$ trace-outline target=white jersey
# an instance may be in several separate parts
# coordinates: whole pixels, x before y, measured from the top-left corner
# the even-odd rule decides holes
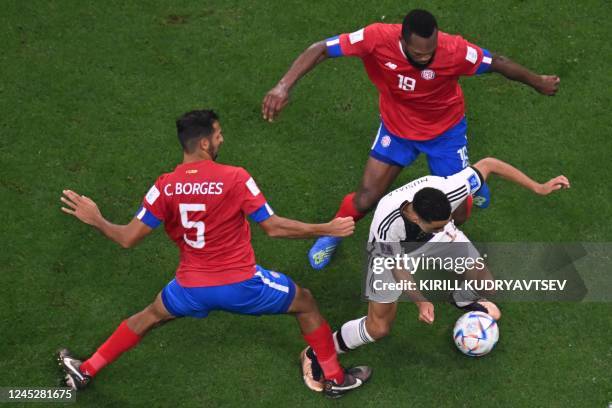
[[[412,202],[415,194],[420,190],[427,187],[438,189],[446,194],[451,204],[451,211],[455,211],[467,197],[475,192],[480,188],[484,181],[478,171],[470,166],[455,174],[447,177],[433,176],[429,175],[415,180],[389,193],[380,200],[375,211],[370,229],[369,242],[427,242],[436,234],[426,234],[415,224],[404,219],[401,214],[401,208],[404,204]]]

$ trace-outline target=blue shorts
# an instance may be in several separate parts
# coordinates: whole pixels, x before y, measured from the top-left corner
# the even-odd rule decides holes
[[[467,122],[465,116],[459,123],[435,138],[427,141],[417,141],[401,138],[389,132],[382,121],[370,153],[373,158],[386,163],[402,167],[408,166],[422,153],[426,154],[431,175],[446,177],[461,171],[469,164],[467,148]]]
[[[257,265],[255,273],[251,279],[227,285],[200,287],[182,287],[174,278],[162,291],[162,299],[165,307],[173,316],[182,317],[186,316],[202,318],[206,317],[211,311],[220,310],[238,314],[256,315],[273,314],[285,314],[294,299],[296,287],[292,280],[286,275],[265,269]]]

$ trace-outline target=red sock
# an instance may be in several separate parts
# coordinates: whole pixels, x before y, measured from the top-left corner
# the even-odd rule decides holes
[[[123,353],[138,344],[141,339],[141,337],[129,328],[127,324],[127,320],[124,320],[115,331],[97,350],[93,355],[80,366],[80,371],[85,374],[93,377],[105,366],[118,358]]]
[[[326,321],[323,324],[309,334],[304,334],[303,337],[313,350],[323,371],[325,378],[333,380],[338,384],[342,384],[344,381],[344,371],[339,362],[337,356],[330,327]]]
[[[355,195],[355,191],[346,195],[343,199],[340,206],[338,211],[335,216],[335,218],[342,217],[353,217],[354,221],[356,222],[362,218],[367,214],[360,212],[355,208],[353,201]]]
[[[471,212],[473,204],[473,197],[472,195],[468,195],[466,201],[466,221],[468,220],[471,214]]]

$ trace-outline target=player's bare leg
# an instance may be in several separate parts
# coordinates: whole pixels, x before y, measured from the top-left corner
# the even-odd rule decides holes
[[[66,385],[75,390],[85,388],[98,371],[115,360],[122,354],[138,344],[141,339],[152,329],[175,318],[168,312],[163,303],[160,292],[153,303],[152,303],[140,312],[123,321],[115,331],[98,349],[89,359],[83,362],[73,357],[68,349],[61,349],[57,356],[58,362],[64,373]]]
[[[369,336],[375,341],[377,341],[387,336],[391,330],[397,314],[397,303],[385,303],[369,302],[368,313],[365,323],[365,329]]]
[[[372,157],[368,157],[361,182],[359,188],[355,193],[352,201],[354,209],[363,216],[377,204],[380,199],[387,191],[389,187],[395,180],[398,175],[401,171],[403,167],[388,164]],[[342,207],[336,216],[346,216],[341,214]]]
[[[362,385],[370,378],[372,370],[366,366],[355,367],[344,370],[339,363],[333,340],[331,330],[328,324],[320,313],[314,298],[308,289],[301,288],[296,285],[296,295],[287,312],[295,315],[305,340],[310,345],[301,354],[302,372],[304,381],[308,388],[317,392],[324,391],[326,395],[335,398],[340,397],[350,391]],[[313,360],[316,361],[316,370],[320,370],[315,380],[312,366]]]
[[[355,349],[359,347],[379,340],[387,336],[390,332],[397,314],[397,303],[387,303],[369,302],[368,311],[368,315],[357,319],[349,321],[343,324],[339,330],[334,333],[334,342],[338,353],[344,353]]]
[[[501,312],[498,306],[486,298],[493,296],[494,292],[477,292],[470,290],[458,290],[452,293],[452,304],[458,308],[467,311],[481,311],[486,313],[498,321],[501,317]],[[464,274],[464,279],[469,280],[493,280],[494,278],[489,269],[486,266],[480,269],[476,268],[467,270]]]
[[[388,164],[372,157],[369,157],[365,167],[362,179],[357,191],[347,194],[342,201],[339,210],[334,217],[352,217],[356,221],[364,217],[371,208],[373,208],[380,199],[386,193],[388,189],[402,169],[402,167]],[[325,267],[330,262],[334,252],[342,238],[324,236],[319,238],[310,250],[308,256],[311,265],[314,269],[319,270]]]
[[[136,333],[141,337],[143,337],[151,330],[175,318],[166,308],[163,303],[161,293],[159,293],[153,303],[152,303],[143,310],[133,315],[127,319],[127,325]]]
[[[301,329],[302,333],[309,333],[315,330],[327,321],[325,320],[319,311],[315,300],[309,289],[303,288],[296,285],[296,294],[287,312],[295,316]]]

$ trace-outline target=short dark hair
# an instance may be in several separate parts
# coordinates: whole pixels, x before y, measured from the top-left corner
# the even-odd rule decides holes
[[[195,151],[198,141],[205,137],[209,137],[214,133],[213,123],[219,120],[219,116],[212,110],[205,110],[194,110],[186,113],[176,120],[177,135],[183,149],[187,153],[192,153]]]
[[[418,9],[413,9],[405,17],[402,24],[402,37],[407,42],[411,34],[415,34],[421,37],[426,38],[431,37],[437,28],[437,23],[435,18],[429,11]]]
[[[417,192],[414,196],[412,204],[415,212],[420,218],[426,222],[439,221],[448,220],[451,214],[451,207],[450,202],[445,193],[437,189],[429,187],[425,187]]]

